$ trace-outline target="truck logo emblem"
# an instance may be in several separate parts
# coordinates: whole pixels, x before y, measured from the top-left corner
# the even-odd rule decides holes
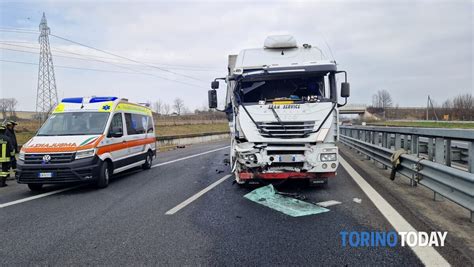
[[[44,163],[48,163],[51,159],[51,156],[49,155],[44,155],[42,159]]]

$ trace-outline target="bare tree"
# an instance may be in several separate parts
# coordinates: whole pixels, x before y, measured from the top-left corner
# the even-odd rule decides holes
[[[0,100],[0,112],[2,113],[3,119],[6,119],[7,117],[8,116],[12,118],[15,118],[16,116],[16,110],[18,103],[18,101],[14,98],[3,98],[1,99]]]
[[[393,106],[393,102],[390,93],[386,90],[385,89],[377,91],[377,93],[373,95],[372,106],[378,108],[384,108],[391,107]]]
[[[6,119],[7,115],[8,107],[8,100],[5,98],[1,98],[0,101],[0,111],[2,114],[2,118],[5,119]]]
[[[173,101],[173,107],[175,111],[178,115],[181,115],[183,112],[185,108],[183,99],[177,98]]]
[[[160,100],[158,100],[153,103],[153,108],[156,113],[161,114],[162,114],[163,110],[163,102]]]
[[[18,102],[15,98],[10,98],[9,101],[8,106],[8,110],[10,114],[11,119],[16,117],[16,109]]]
[[[171,108],[169,104],[168,103],[164,103],[162,109],[164,115],[169,115],[171,110]]]
[[[457,118],[459,120],[471,120],[474,116],[474,97],[470,94],[463,94],[456,96],[452,101],[452,105],[454,110],[454,114]]]

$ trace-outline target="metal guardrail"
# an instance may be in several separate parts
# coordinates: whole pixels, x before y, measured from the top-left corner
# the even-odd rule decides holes
[[[434,129],[422,128],[356,126],[350,127],[340,126],[340,141],[366,155],[370,158],[388,167],[393,168],[391,157],[395,150],[403,148],[408,152],[400,156],[400,165],[397,169],[397,172],[409,178],[412,185],[420,184],[432,190],[436,200],[440,195],[462,206],[470,211],[470,220],[474,223],[474,131],[468,130]],[[467,172],[451,166],[453,141],[466,146],[465,150],[467,155]],[[428,156],[421,157],[420,149],[427,143]],[[425,139],[425,142],[420,142],[420,139]]]

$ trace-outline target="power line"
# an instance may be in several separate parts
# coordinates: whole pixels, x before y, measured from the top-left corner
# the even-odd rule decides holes
[[[109,62],[96,59],[89,59],[96,61],[105,63],[113,65],[117,67],[129,70],[136,74],[141,74],[151,76],[162,79],[174,82],[179,83],[190,86],[197,87],[201,88],[201,87],[194,84],[188,83],[187,82],[170,79],[165,77],[154,74],[149,73],[122,66]],[[58,55],[57,56],[63,57],[72,58],[74,57],[70,57]],[[22,52],[35,53],[35,52],[26,51],[22,51]],[[88,59],[73,58],[76,59],[82,60],[86,60]],[[68,66],[64,68],[73,68],[75,67],[71,67]],[[82,68],[74,68],[77,69],[84,69]],[[14,50],[12,49],[6,49],[8,50]],[[4,49],[6,48],[0,48],[0,49]],[[19,51],[21,50],[16,50]],[[91,70],[93,69],[88,69]]]
[[[141,65],[119,62],[114,62],[102,60],[97,59],[92,56],[88,57],[90,58],[84,58],[88,56],[81,54],[69,52],[68,52],[64,50],[61,50],[65,52],[58,52],[62,54],[54,53],[56,58],[57,57],[71,59],[85,61],[93,61],[102,63],[111,64],[115,66],[120,67],[122,67],[118,65],[139,66]],[[33,54],[37,55],[39,53],[35,50],[36,51],[26,50],[16,49],[10,48],[0,47],[0,50],[4,50],[16,52],[26,53]],[[68,56],[64,55],[61,53],[67,54],[80,55],[81,57]],[[207,70],[182,70],[185,71],[209,71]]]
[[[7,27],[0,27],[0,31],[1,29],[5,30],[20,31],[25,31],[39,33],[39,31],[37,30],[35,30],[31,28],[23,28]]]
[[[24,31],[14,30],[4,29],[0,29],[0,32],[4,32],[19,33],[33,34],[36,35],[39,33],[37,32]]]
[[[86,68],[67,66],[59,65],[55,65],[55,68],[63,68],[67,69],[84,70],[91,71],[106,72],[117,73],[128,74],[132,74],[147,75],[147,74],[132,72],[117,71],[111,70],[100,69],[90,68]],[[36,66],[40,65],[38,63],[26,62],[20,61],[8,60],[0,59],[1,62],[11,63],[28,65],[32,65]]]
[[[220,68],[215,68],[202,66],[184,65],[168,64],[162,63],[148,62],[144,62],[146,63],[156,65],[160,65],[167,66],[167,68],[172,69],[182,70],[199,71],[220,71]],[[5,45],[21,47],[26,48],[35,49],[37,48],[36,43],[32,42],[24,41],[14,41],[0,40],[0,44],[5,44]],[[115,59],[108,57],[103,57],[95,55],[89,55],[62,50],[64,53],[68,53],[83,56],[90,56],[94,58],[100,58],[104,59],[115,60]],[[35,47],[13,44],[11,43],[16,43],[33,44],[36,46]],[[139,64],[121,63],[124,61],[119,61],[115,63],[118,63],[128,65],[137,65]],[[54,52],[56,49],[54,46],[52,49]]]
[[[79,45],[107,54],[120,58],[133,62],[152,68],[158,69],[162,71],[189,78],[195,80],[200,81],[204,81],[204,80],[196,78],[195,77],[183,74],[177,73],[173,71],[145,63],[132,59],[112,53],[108,52],[104,50],[100,49],[87,45],[78,42],[65,38],[52,34],[50,34],[51,36]]]

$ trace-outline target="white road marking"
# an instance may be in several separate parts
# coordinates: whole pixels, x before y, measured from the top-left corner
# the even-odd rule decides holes
[[[223,147],[216,149],[200,153],[188,156],[174,160],[153,165],[151,168],[153,168],[169,164],[196,157],[207,154],[211,153],[225,149],[229,148],[231,146],[225,146],[227,147]]]
[[[83,185],[79,185],[79,186],[70,187],[52,191],[21,199],[9,202],[2,204],[0,204],[0,208],[4,208],[10,206],[22,203],[41,198],[56,194],[77,188]],[[153,165],[152,168],[169,164],[199,156],[211,153],[222,150],[230,147],[228,146],[224,147],[223,147],[200,153],[173,160]]]
[[[325,208],[328,207],[336,205],[341,204],[341,202],[334,200],[327,200],[329,201],[325,201],[316,203],[318,206],[325,207]]]
[[[394,228],[397,232],[417,232],[417,230],[406,221],[384,198],[361,176],[355,171],[345,159],[340,156],[340,163],[362,190]],[[449,266],[450,264],[432,247],[427,246],[423,247],[421,246],[410,247],[425,266]]]
[[[9,202],[2,204],[0,204],[0,208],[3,208],[17,204],[18,204],[44,197],[59,193],[77,188],[83,185],[77,185],[79,186],[70,187],[57,190],[40,194],[33,196],[17,200]]]
[[[218,185],[233,175],[229,174],[221,178],[207,187],[203,189],[194,195],[184,201],[173,208],[169,210],[164,214],[168,215],[172,215],[174,214],[188,205]]]

